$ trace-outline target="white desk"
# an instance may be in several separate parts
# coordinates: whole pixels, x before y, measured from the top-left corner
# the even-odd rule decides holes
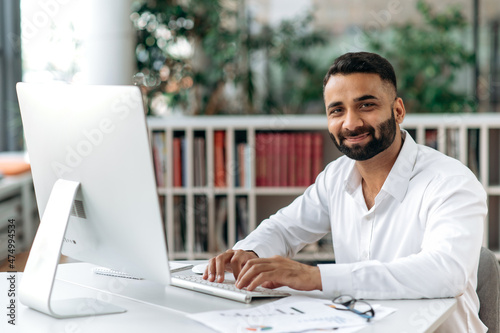
[[[81,297],[90,297],[113,303],[128,310],[126,313],[100,316],[66,319],[55,319],[30,309],[17,302],[16,315],[16,327],[8,324],[7,310],[5,305],[9,303],[7,273],[0,273],[0,332],[45,332],[49,333],[64,332],[90,332],[95,333],[124,332],[215,332],[201,324],[186,317],[184,313],[194,313],[204,311],[241,308],[246,308],[263,304],[265,300],[256,301],[249,305],[170,286],[165,287],[148,281],[99,276],[91,272],[91,265],[82,263],[60,264],[54,291],[54,298]],[[456,307],[456,299],[432,299],[430,300],[408,300],[376,301],[377,303],[399,309],[394,313],[379,322],[374,323],[359,332],[365,333],[390,332],[431,332],[440,325]],[[17,274],[17,286],[22,277],[22,273]],[[321,294],[313,292],[307,294],[312,296]],[[189,270],[182,274],[190,274]],[[295,292],[300,294],[305,292]]]

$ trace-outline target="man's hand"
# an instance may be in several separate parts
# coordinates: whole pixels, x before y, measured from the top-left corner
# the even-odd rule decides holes
[[[215,281],[220,283],[224,281],[224,277],[225,271],[232,272],[236,280],[237,279],[243,266],[249,261],[247,260],[258,258],[258,257],[253,251],[233,250],[230,249],[214,258],[210,259],[206,269],[203,275],[203,279],[207,279],[211,282]]]
[[[211,282],[223,282],[225,271],[232,272],[236,280],[236,286],[239,288],[247,287],[250,291],[261,285],[266,288],[274,288],[285,286],[298,290],[322,290],[322,286],[320,272],[318,267],[306,265],[280,256],[276,256],[269,258],[260,258],[253,252],[238,250],[227,250],[227,251],[210,260],[203,275],[203,279],[207,279]]]
[[[241,288],[246,287],[250,291],[261,285],[266,288],[275,288],[283,286],[287,286],[293,289],[300,290],[322,290],[322,286],[320,272],[318,267],[311,266],[297,262],[293,260],[279,256],[275,256],[270,258],[254,259],[248,260],[239,273],[236,282],[236,287]]]

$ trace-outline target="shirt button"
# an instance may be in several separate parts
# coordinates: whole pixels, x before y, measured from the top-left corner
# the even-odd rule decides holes
[[[366,251],[362,253],[362,260],[368,260],[369,258],[368,254]]]

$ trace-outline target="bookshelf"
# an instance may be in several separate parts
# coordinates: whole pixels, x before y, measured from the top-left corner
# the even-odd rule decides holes
[[[295,116],[181,116],[162,118],[148,118],[148,122],[159,195],[171,259],[206,259],[230,247],[239,239],[255,228],[260,222],[299,196],[314,179],[316,175],[328,163],[341,155],[328,136],[326,115],[300,115]],[[488,193],[489,214],[485,227],[484,245],[495,251],[500,259],[500,153],[500,114],[416,115],[408,114],[402,126],[420,143],[426,144],[458,159],[469,166],[476,174]],[[307,247],[296,256],[297,260],[320,261],[334,260],[330,239],[326,237],[317,243]],[[298,174],[306,174],[301,179],[293,178]]]

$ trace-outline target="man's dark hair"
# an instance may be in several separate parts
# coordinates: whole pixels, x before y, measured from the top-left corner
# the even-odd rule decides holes
[[[371,73],[380,75],[381,80],[389,83],[393,86],[397,96],[397,87],[396,76],[393,67],[389,62],[389,61],[377,54],[366,52],[357,52],[355,53],[347,53],[337,58],[329,69],[323,81],[323,92],[328,81],[332,75],[340,74],[345,75],[357,73]]]

